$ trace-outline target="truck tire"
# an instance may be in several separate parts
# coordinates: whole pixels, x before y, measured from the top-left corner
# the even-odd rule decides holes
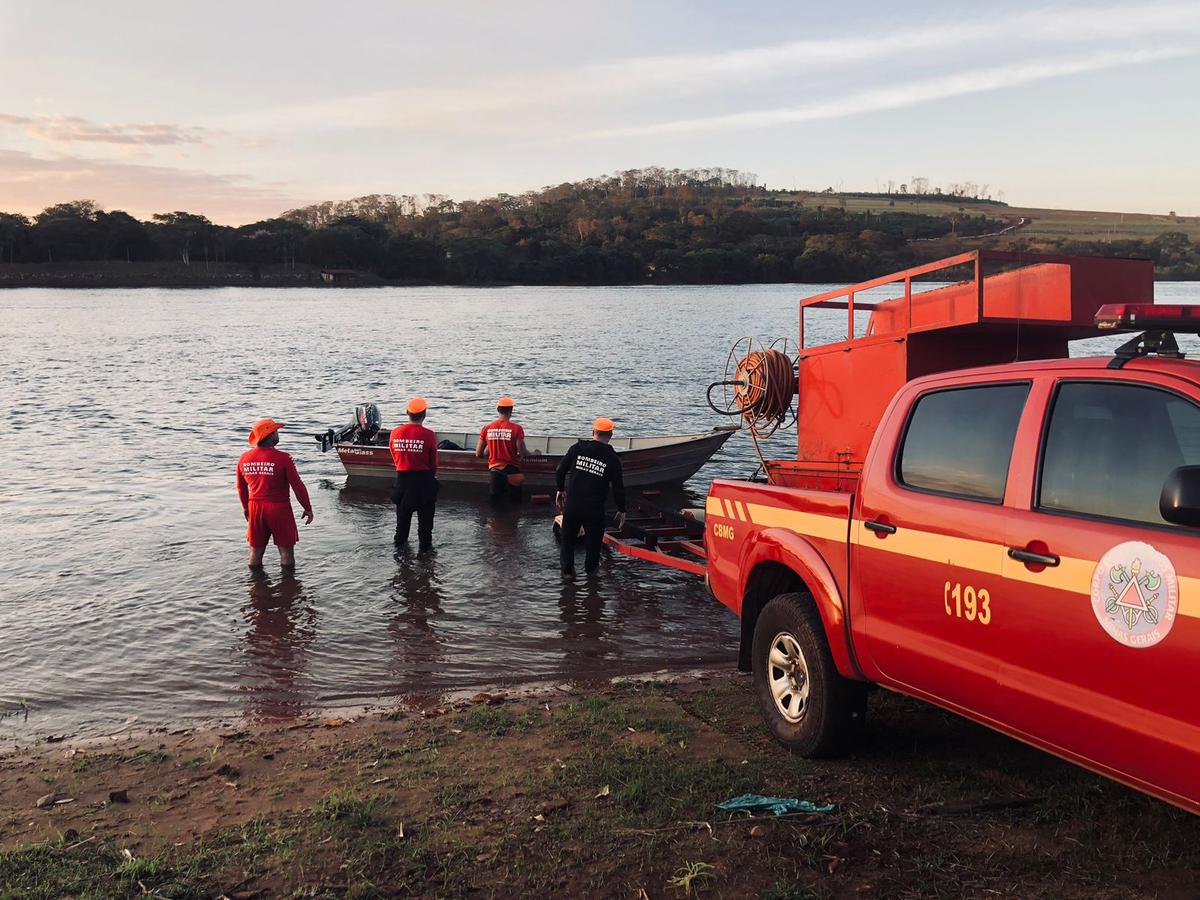
[[[785,593],[772,598],[761,611],[755,625],[752,647],[752,668],[756,694],[769,728],[775,739],[806,758],[838,756],[852,749],[861,737],[865,716],[866,685],[843,678],[834,664],[820,615],[811,596],[806,593]]]

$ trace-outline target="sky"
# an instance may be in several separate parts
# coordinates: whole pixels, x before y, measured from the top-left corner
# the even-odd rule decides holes
[[[305,204],[375,193],[442,194],[461,200],[529,190],[639,166],[739,168],[770,188],[873,190],[925,176],[934,186],[973,181],[1013,205],[1200,215],[1200,1],[1126,2],[790,2],[441,0],[325,3],[209,0],[206,4],[0,0],[0,211],[34,213],[53,203],[84,198],[143,217],[173,209],[199,212],[222,224],[244,224]]]

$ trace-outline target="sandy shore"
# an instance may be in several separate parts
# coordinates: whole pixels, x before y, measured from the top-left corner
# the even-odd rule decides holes
[[[930,707],[879,692],[871,699],[871,744],[851,760],[807,761],[791,756],[765,737],[746,677],[720,675],[669,682],[628,682],[580,692],[564,687],[519,697],[488,693],[429,709],[310,720],[265,727],[189,731],[92,745],[46,744],[0,757],[0,897],[121,896],[192,897],[383,896],[760,897],[776,899],[856,896],[1191,897],[1200,871],[1200,820]],[[831,813],[749,818],[719,812],[714,804],[747,791],[833,804]]]

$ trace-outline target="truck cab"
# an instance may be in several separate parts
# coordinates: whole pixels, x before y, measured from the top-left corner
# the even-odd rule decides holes
[[[1189,308],[1153,306],[1152,268],[1147,261],[1015,256],[979,252],[803,301],[800,322],[808,309],[848,309],[846,340],[800,349],[794,398],[799,435],[796,460],[764,460],[765,482],[715,480],[705,506],[706,571],[711,592],[742,618],[741,666],[753,671],[759,704],[775,738],[809,756],[849,750],[862,730],[870,684],[936,704],[1190,810],[1200,813],[1200,710],[1192,683],[1200,672],[1200,364],[1179,355],[1170,330],[1197,331]],[[1071,359],[1067,342],[1104,333],[1147,330],[1112,356]],[[920,292],[921,276],[965,264],[975,277]],[[885,298],[872,303],[863,296],[886,284]],[[1000,262],[1004,271],[986,276],[988,262]]]

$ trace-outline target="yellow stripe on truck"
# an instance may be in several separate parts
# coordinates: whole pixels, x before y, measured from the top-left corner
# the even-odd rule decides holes
[[[988,542],[914,530],[909,528],[900,529],[882,540],[866,528],[862,521],[855,520],[853,530],[855,543],[871,548],[938,563],[953,565],[995,575],[1001,575],[1006,548]]]
[[[860,522],[856,520],[853,530],[855,542],[877,550],[956,566],[1013,580],[1090,597],[1092,578],[1098,561],[1062,556],[1058,566],[1048,567],[1041,572],[1032,572],[1021,562],[1009,559],[1006,545],[903,528],[881,541]],[[1200,618],[1200,578],[1178,576],[1180,600],[1178,614]]]
[[[774,527],[783,528],[808,536],[844,542],[848,536],[848,522],[840,517],[785,509],[761,504],[749,503],[747,507],[750,521],[763,527]]]
[[[1178,614],[1193,617],[1200,618],[1200,579],[1186,576],[1179,576],[1179,607]]]
[[[839,517],[786,509],[771,506],[710,497],[706,499],[706,514],[747,522],[763,527],[781,527],[800,534],[843,542],[848,538],[848,521]]]
[[[1090,597],[1092,576],[1098,561],[1061,556],[1059,565],[1034,573],[1021,563],[1007,558],[1007,547],[1002,544],[905,528],[882,539],[866,529],[862,521],[855,520],[848,531],[853,542],[873,549],[937,563],[964,568],[999,577]],[[706,500],[706,513],[733,519],[748,521],[759,527],[786,529],[806,536],[836,541],[847,540],[847,522],[842,517],[793,510],[756,503],[742,503],[736,515],[738,501],[724,501],[710,496]],[[1179,615],[1200,618],[1200,578],[1179,575]]]

